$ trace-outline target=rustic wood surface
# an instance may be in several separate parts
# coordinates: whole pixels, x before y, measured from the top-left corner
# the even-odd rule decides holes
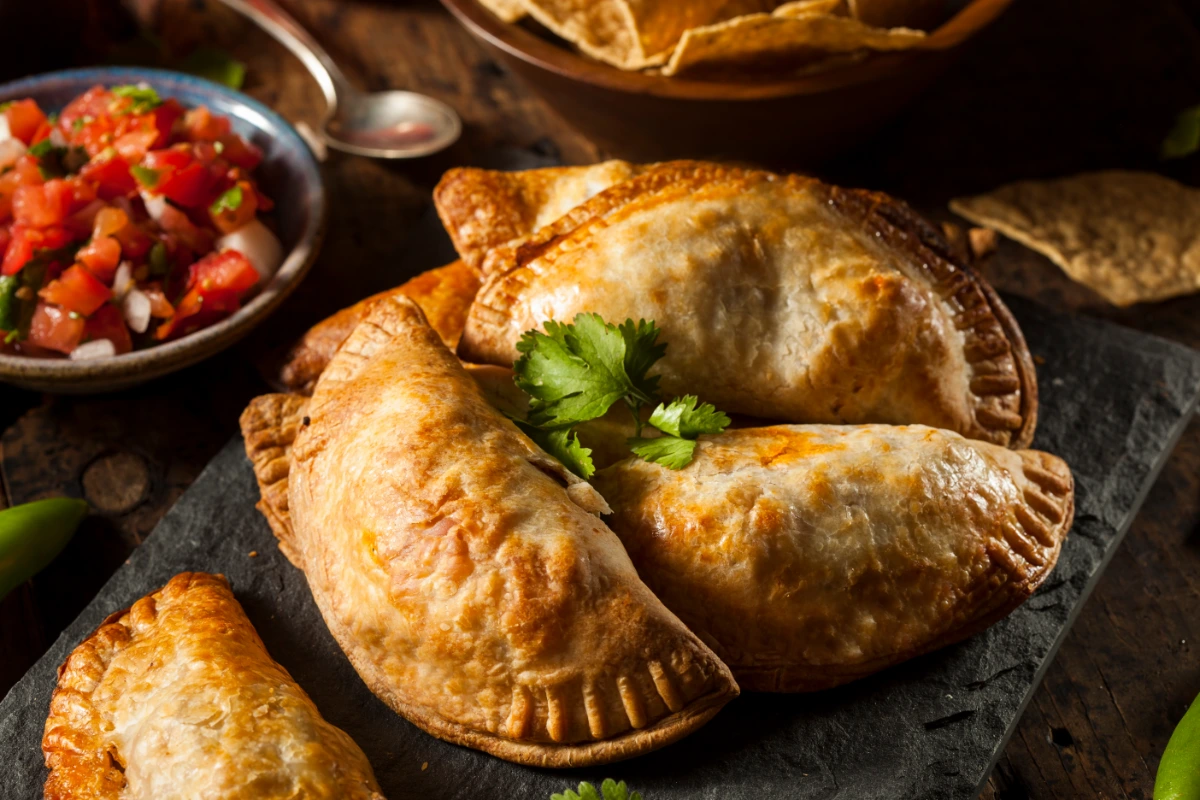
[[[466,135],[451,151],[420,163],[389,165],[333,156],[325,171],[332,203],[328,239],[313,274],[264,330],[219,358],[130,392],[90,398],[46,397],[0,386],[0,506],[57,494],[87,497],[95,510],[58,562],[0,603],[0,694],[16,681],[142,539],[227,439],[246,400],[265,388],[257,366],[314,320],[407,276],[405,234],[426,211],[432,183],[450,165],[477,163],[496,147],[519,147],[573,164],[595,161],[601,154],[501,68],[431,0],[380,2],[292,0],[286,4],[327,45],[353,78],[369,88],[413,88],[449,102],[464,116]],[[913,108],[869,143],[824,170],[834,180],[890,190],[943,219],[946,199],[1009,180],[1109,167],[1157,169],[1200,186],[1200,159],[1163,165],[1156,157],[1158,143],[1178,109],[1200,102],[1200,0],[1021,0],[971,46],[962,63]],[[1112,564],[1076,623],[982,795],[985,800],[1032,798],[1150,798],[1158,758],[1177,719],[1200,687],[1200,556],[1200,422],[1189,427]],[[295,121],[316,119],[319,95],[297,60],[213,0],[130,0],[128,10],[161,35],[165,50],[178,53],[200,42],[223,45],[249,64],[247,90]],[[1200,296],[1118,311],[1067,279],[1044,259],[1006,241],[983,271],[1000,289],[1035,298],[1051,307],[1099,316],[1200,347]],[[77,60],[146,58],[146,45],[130,44],[131,23],[114,4],[100,0],[60,0],[63,30],[79,31],[86,47],[70,56]],[[0,78],[65,65],[41,48],[0,57]],[[0,5],[0,27],[8,27],[36,4]]]

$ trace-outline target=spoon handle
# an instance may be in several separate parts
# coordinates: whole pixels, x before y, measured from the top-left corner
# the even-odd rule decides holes
[[[245,15],[285,46],[300,59],[319,84],[328,104],[327,116],[332,117],[340,99],[354,90],[338,66],[317,40],[282,8],[272,0],[221,0],[224,4]]]

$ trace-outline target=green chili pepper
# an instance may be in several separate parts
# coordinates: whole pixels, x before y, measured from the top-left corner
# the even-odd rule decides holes
[[[15,295],[20,286],[20,281],[18,277],[14,276],[0,276],[0,331],[8,331],[17,330],[19,323],[18,314],[20,301]]]
[[[0,599],[50,564],[71,539],[78,526],[88,514],[88,505],[84,500],[65,498],[52,498],[19,505],[0,512]]]
[[[1159,765],[1153,791],[1153,800],[1200,800],[1200,697],[1190,707],[1178,724],[1167,745]]]

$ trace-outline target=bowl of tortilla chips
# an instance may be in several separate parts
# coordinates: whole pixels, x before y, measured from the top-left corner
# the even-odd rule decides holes
[[[446,0],[441,1],[458,20],[581,132],[613,155],[642,160],[682,157],[722,157],[813,164],[861,140],[908,103],[946,69],[967,41],[997,18],[1013,0]]]

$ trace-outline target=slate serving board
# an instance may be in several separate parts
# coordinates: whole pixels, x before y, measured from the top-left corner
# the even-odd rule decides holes
[[[1053,574],[1029,602],[983,635],[840,689],[812,695],[742,695],[698,733],[655,754],[598,769],[554,771],[525,768],[432,738],[390,711],[365,688],[329,634],[309,594],[303,576],[280,555],[268,527],[253,507],[259,496],[239,439],[230,442],[93,602],[0,704],[0,752],[5,763],[0,798],[40,798],[44,776],[39,743],[57,665],[106,615],[157,588],[181,570],[224,572],[273,656],[289,669],[330,721],[348,731],[366,751],[390,800],[487,797],[541,800],[582,780],[624,779],[651,800],[714,798],[849,798],[858,799],[975,798],[1064,635],[1122,537],[1195,407],[1200,393],[1200,354],[1181,346],[1101,322],[1053,315],[1026,302],[1011,303],[1040,365],[1041,414],[1035,446],[1064,456],[1074,470],[1077,488],[1077,519]]]

